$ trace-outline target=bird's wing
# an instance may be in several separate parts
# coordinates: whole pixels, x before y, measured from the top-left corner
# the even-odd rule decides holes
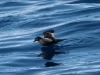
[[[54,30],[49,30],[44,32],[43,31],[44,38],[48,38],[53,37],[54,39]]]
[[[47,38],[43,38],[43,41],[46,42],[52,42],[52,39]]]

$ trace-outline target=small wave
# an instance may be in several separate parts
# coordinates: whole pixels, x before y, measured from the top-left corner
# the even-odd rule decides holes
[[[73,2],[70,3],[74,4],[83,3],[100,3],[100,0],[77,0]]]
[[[0,3],[0,7],[8,7],[17,6],[21,6],[30,5],[28,3],[22,2],[6,2],[1,4]]]
[[[59,44],[60,45],[62,49],[69,49],[82,48],[87,47],[96,46],[100,45],[99,41],[100,43],[100,39],[99,39],[95,37],[81,37],[79,38],[75,38],[69,39]],[[94,43],[95,43],[95,44],[94,45]]]
[[[79,15],[88,14],[92,14],[95,13],[100,12],[100,8],[98,7],[93,7],[91,8],[92,7],[88,8],[74,12],[68,14],[71,15],[76,14]]]

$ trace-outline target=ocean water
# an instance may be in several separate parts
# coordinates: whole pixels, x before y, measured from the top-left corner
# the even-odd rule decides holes
[[[0,75],[100,75],[100,0],[0,0]],[[35,36],[39,36],[43,37],[43,32],[50,29],[54,29],[55,31],[55,37],[57,38],[61,38],[68,39],[59,43],[55,46],[45,47],[41,46],[38,42],[33,43]]]

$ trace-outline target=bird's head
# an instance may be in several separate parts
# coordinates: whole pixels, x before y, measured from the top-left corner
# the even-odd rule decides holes
[[[42,38],[37,36],[34,40],[35,41],[33,42],[38,41]]]

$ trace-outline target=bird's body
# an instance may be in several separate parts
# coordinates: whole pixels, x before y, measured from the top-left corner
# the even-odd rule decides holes
[[[39,41],[40,44],[44,46],[48,46],[51,45],[56,44],[61,41],[62,41],[64,40],[57,39],[53,40],[45,38],[41,38]]]
[[[55,39],[54,36],[54,30],[50,30],[43,32],[44,36],[44,38],[38,37],[36,37],[34,41],[38,41],[41,45],[46,46],[48,46],[56,44],[59,42],[63,41],[65,39]]]

